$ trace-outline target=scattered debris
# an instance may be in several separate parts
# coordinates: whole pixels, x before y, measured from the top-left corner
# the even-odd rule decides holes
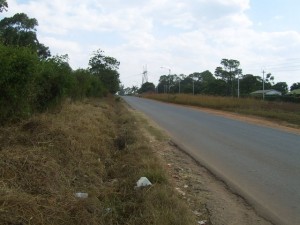
[[[185,192],[184,192],[179,188],[175,188],[179,193],[180,194],[183,196],[185,196]]]
[[[88,198],[88,193],[78,192],[76,194],[75,192],[75,197],[84,199],[87,198]]]
[[[152,183],[148,180],[149,179],[145,177],[141,177],[137,182],[137,184],[136,188],[144,187],[152,185]]]
[[[207,221],[205,220],[201,221],[198,221],[198,224],[202,225],[206,225]]]

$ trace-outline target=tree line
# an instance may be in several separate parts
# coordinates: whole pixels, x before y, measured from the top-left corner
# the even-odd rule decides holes
[[[68,54],[51,56],[50,49],[37,39],[36,27],[38,26],[38,21],[34,18],[30,18],[24,13],[18,13],[13,16],[4,18],[0,22],[0,123],[23,118],[37,112],[41,112],[58,105],[67,97],[75,100],[87,97],[99,97],[104,96],[110,93],[114,94],[118,91],[120,83],[118,69],[121,62],[110,56],[106,56],[102,50],[98,50],[93,52],[88,64],[88,68],[73,70],[69,64]],[[0,13],[9,9],[6,0],[0,0]]]
[[[165,75],[160,76],[158,85],[156,87],[153,83],[149,82],[144,83],[140,88],[134,86],[131,88],[126,88],[122,91],[126,94],[130,94],[150,92],[163,93],[183,93],[225,96],[248,96],[252,92],[263,89],[263,84],[265,90],[272,89],[279,91],[284,95],[288,92],[288,86],[286,82],[274,82],[274,76],[270,73],[266,74],[264,78],[250,74],[242,74],[242,70],[240,67],[240,63],[238,60],[230,59],[222,59],[220,64],[222,64],[215,69],[214,74],[207,70],[202,72],[197,72],[187,75],[182,74],[178,75],[177,74]],[[290,89],[291,91],[300,88],[300,82],[293,84]]]

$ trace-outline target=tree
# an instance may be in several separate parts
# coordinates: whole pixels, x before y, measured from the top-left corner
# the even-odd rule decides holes
[[[216,79],[214,80],[209,83],[208,84],[207,90],[205,94],[214,95],[224,96],[226,95],[227,85],[225,81],[220,79]]]
[[[190,74],[189,76],[186,76],[181,82],[181,92],[184,93],[193,93],[193,78]]]
[[[233,97],[234,91],[234,83],[236,76],[242,74],[242,70],[238,68],[240,66],[240,62],[238,60],[230,59],[222,59],[221,61],[221,65],[224,67],[217,67],[215,71],[215,76],[219,77],[227,83],[227,95],[232,95]]]
[[[298,83],[293,83],[291,87],[290,86],[290,91],[297,90],[295,89],[300,89],[300,82],[296,82]]]
[[[44,59],[50,56],[49,48],[39,42],[37,38],[36,31],[36,26],[38,26],[38,21],[34,18],[30,18],[24,13],[18,13],[11,17],[6,17],[0,21],[0,34],[3,45],[10,45],[17,46],[28,47],[38,53],[39,57]]]
[[[132,86],[131,88],[129,87],[125,88],[125,95],[134,95],[138,93],[139,88],[136,86]]]
[[[192,82],[194,79],[194,93],[196,94],[203,93],[207,93],[209,92],[208,87],[209,83],[214,81],[215,79],[215,78],[211,72],[207,70],[200,73],[198,72],[196,72],[188,76],[192,79]]]
[[[274,75],[273,77],[271,73],[267,73],[269,74],[266,74],[265,83],[268,87],[266,88],[271,88],[271,87],[274,83]]]
[[[119,79],[119,74],[117,70],[118,69],[119,69],[120,62],[118,61],[114,58],[109,56],[105,56],[103,51],[99,49],[95,52],[94,52],[92,57],[90,58],[89,63],[90,68],[89,69],[91,73],[99,77],[103,84],[109,92],[113,94],[117,92],[119,89],[120,80]]]
[[[250,94],[250,93],[255,91],[263,89],[262,88],[262,78],[259,76],[255,76],[251,74],[247,74],[243,76],[242,75],[240,82],[240,92],[242,95],[246,95]]]
[[[282,94],[286,94],[288,91],[288,86],[286,82],[279,82],[275,84],[272,88],[276,90],[281,92]]]
[[[167,93],[169,88],[170,82],[170,76],[168,75],[161,75],[159,81],[157,88],[158,88],[158,93]]]
[[[139,90],[138,93],[142,94],[143,93],[151,93],[155,92],[155,86],[154,84],[150,82],[147,82],[143,84]]]
[[[125,94],[125,87],[122,83],[122,85],[119,85],[119,88],[118,95],[124,96]]]
[[[7,11],[8,5],[6,0],[0,0],[0,12]]]
[[[35,98],[36,92],[36,86],[34,83],[36,79],[36,68],[38,64],[38,56],[29,49],[23,47],[17,48],[10,46],[5,46],[0,44],[0,113],[0,123],[4,122],[7,118],[16,118],[30,115],[32,111],[32,106]]]
[[[68,63],[69,59],[67,53],[66,55],[54,56],[40,62],[38,70],[38,76],[35,81],[39,89],[36,96],[36,106],[39,111],[42,111],[46,109],[50,106],[58,104],[64,97],[70,94],[72,87],[72,78],[75,79],[71,74],[72,70]]]

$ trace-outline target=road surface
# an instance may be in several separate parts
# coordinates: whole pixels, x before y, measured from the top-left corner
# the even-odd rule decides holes
[[[142,112],[167,131],[175,142],[177,144],[210,170],[216,175],[224,180],[233,190],[245,198],[249,203],[253,205],[260,214],[271,221],[276,224],[300,225],[300,135],[266,127],[247,123],[214,115],[192,108],[163,103],[156,101],[134,97],[124,97],[124,100],[134,108]]]

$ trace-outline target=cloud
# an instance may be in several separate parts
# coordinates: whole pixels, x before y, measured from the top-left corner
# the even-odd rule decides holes
[[[160,66],[166,65],[172,68],[172,72],[179,74],[183,73],[187,74],[208,69],[212,72],[219,65],[222,58],[232,58],[240,61],[245,73],[254,73],[258,76],[263,66],[274,62],[280,63],[286,58],[296,58],[300,49],[300,32],[291,30],[279,32],[264,32],[255,30],[254,23],[248,16],[247,12],[250,8],[250,0],[135,0],[124,1],[120,0],[101,1],[95,0],[87,0],[83,1],[75,0],[35,0],[23,1],[9,0],[9,12],[4,15],[11,15],[17,12],[25,12],[31,17],[35,17],[39,22],[38,34],[42,42],[49,46],[53,53],[64,54],[68,53],[70,57],[70,62],[73,67],[86,67],[91,53],[100,48],[107,54],[117,58],[121,62],[120,71],[122,81],[128,86],[142,81],[137,74],[141,73],[144,65],[148,64],[150,80],[157,83],[160,75],[168,71],[161,70]],[[288,82],[298,79],[294,73],[285,74],[275,70],[270,72],[276,73],[275,79],[282,80],[288,76]],[[284,16],[277,19],[284,20]]]

